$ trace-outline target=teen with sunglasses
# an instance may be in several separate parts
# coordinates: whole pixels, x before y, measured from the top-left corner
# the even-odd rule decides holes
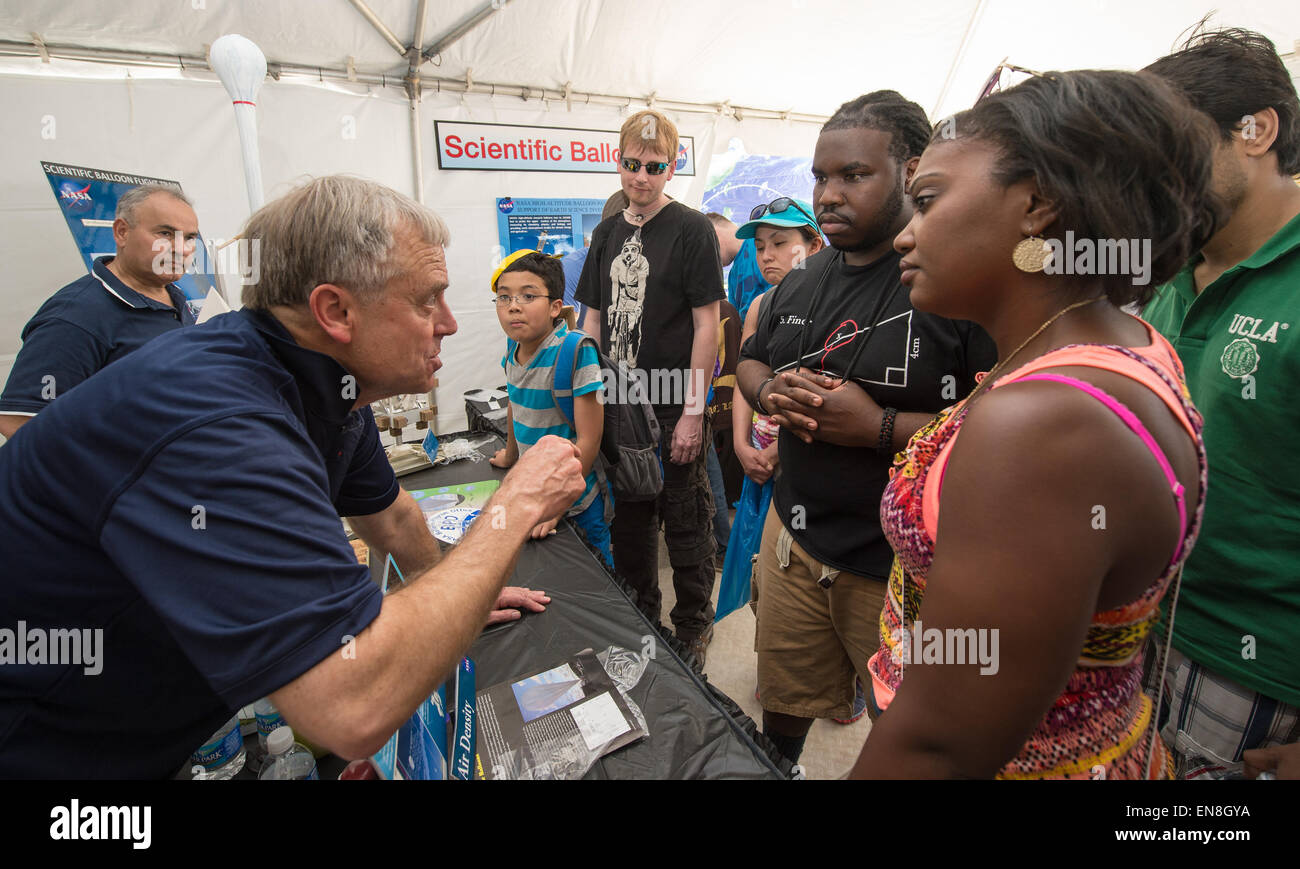
[[[712,532],[713,501],[706,472],[706,397],[718,351],[719,303],[724,297],[717,239],[708,217],[669,198],[664,187],[673,176],[679,145],[676,127],[659,112],[643,111],[630,116],[621,128],[618,172],[629,206],[596,227],[577,291],[577,299],[600,314],[600,342],[611,360],[641,371],[656,388],[651,395],[661,430],[664,489],[658,501],[619,500],[612,530],[616,571],[637,590],[640,608],[657,625],[662,604],[658,583],[658,527],[662,516],[677,602],[670,616],[678,637],[692,649],[702,666],[714,616],[711,599],[715,578],[715,545]]]
[[[930,126],[922,108],[893,91],[878,91],[842,105],[822,129],[813,155],[814,213],[832,247],[810,257],[764,298],[755,335],[743,345],[737,379],[748,402],[781,425],[778,443],[780,467],[759,553],[757,637],[759,693],[764,710],[764,731],[792,761],[798,758],[813,718],[852,719],[866,708],[858,686],[869,686],[867,660],[876,647],[875,625],[881,609],[892,553],[879,525],[878,508],[893,453],[935,412],[973,388],[975,374],[991,367],[996,355],[992,342],[978,327],[914,311],[901,284],[893,240],[912,214],[904,186],[929,136]],[[785,214],[795,205],[777,202]]]

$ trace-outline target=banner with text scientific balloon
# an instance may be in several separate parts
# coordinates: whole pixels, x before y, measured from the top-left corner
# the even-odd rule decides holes
[[[96,258],[115,254],[115,246],[112,227],[118,199],[130,189],[148,184],[159,184],[181,191],[181,185],[175,181],[128,173],[47,162],[42,162],[42,166],[88,272]],[[208,248],[200,235],[196,254],[188,272],[177,284],[188,300],[192,313],[197,317],[204,299],[211,288],[219,289],[207,252]]]
[[[434,121],[436,149],[440,170],[525,171],[599,173],[616,174],[619,155],[619,131],[453,121]],[[680,136],[673,172],[678,175],[691,176],[695,174],[694,140],[692,136]]]

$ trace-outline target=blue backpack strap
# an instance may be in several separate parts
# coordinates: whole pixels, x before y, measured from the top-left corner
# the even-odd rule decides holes
[[[555,402],[571,428],[577,431],[574,413],[573,384],[574,367],[577,351],[581,343],[587,336],[582,332],[574,330],[567,333],[557,355],[554,371],[553,392]]]

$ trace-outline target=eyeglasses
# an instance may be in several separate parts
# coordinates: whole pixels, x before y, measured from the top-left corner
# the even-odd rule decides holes
[[[535,300],[542,299],[548,299],[552,297],[527,293],[519,295],[506,294],[502,293],[495,296],[495,302],[497,306],[507,306],[514,301],[524,306],[531,305]]]
[[[781,197],[766,204],[760,204],[753,209],[748,217],[750,221],[758,220],[767,214],[779,214],[793,208],[805,216],[816,226],[816,219],[793,199],[788,197]]]
[[[654,176],[662,174],[667,170],[670,164],[667,162],[644,162],[635,158],[623,157],[620,162],[624,169],[631,173],[637,173],[644,166],[646,170],[647,174]]]

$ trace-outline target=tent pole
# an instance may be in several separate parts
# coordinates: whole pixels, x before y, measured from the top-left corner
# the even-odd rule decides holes
[[[430,60],[435,56],[449,47],[487,18],[502,9],[511,0],[488,0],[477,9],[471,12],[460,21],[434,40],[432,44],[423,53],[423,57]],[[421,44],[417,39],[416,46]]]
[[[422,140],[422,129],[420,103],[421,86],[419,76],[412,71],[405,82],[410,106],[411,128],[411,139],[413,154],[415,197],[420,204],[425,204]]]
[[[427,6],[428,0],[419,0],[417,11],[414,38],[412,42],[412,47],[419,48],[423,43],[424,34],[427,15]]]
[[[414,180],[416,199],[421,205],[425,204],[423,174],[422,129],[420,104],[422,89],[419,67],[424,63],[420,48],[424,34],[427,9],[427,0],[419,0],[417,9],[414,35],[411,45],[406,51],[408,62],[408,71],[405,81],[405,87],[411,110],[411,138],[413,153]]]
[[[956,73],[973,38],[974,32],[987,4],[987,0],[979,0],[969,21],[958,50],[949,69],[940,93],[928,117],[932,119],[944,103]]]
[[[407,49],[400,42],[393,33],[377,16],[363,0],[348,0],[354,7],[399,54],[405,56]]]

